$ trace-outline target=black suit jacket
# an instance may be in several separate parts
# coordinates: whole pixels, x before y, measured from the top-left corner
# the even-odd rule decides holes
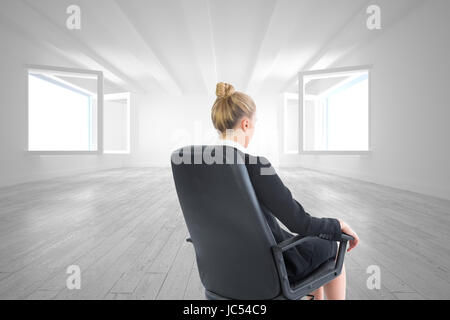
[[[296,234],[304,236],[320,236],[327,239],[337,241],[341,239],[341,230],[339,220],[331,218],[321,218],[313,217],[305,211],[301,204],[293,198],[291,192],[283,183],[267,159],[263,157],[256,157],[245,153],[245,164],[252,184],[269,226],[277,243],[292,237],[294,235],[281,228],[281,227],[275,218],[282,222],[290,231]],[[294,278],[305,271],[305,253],[295,248],[286,251],[284,255],[287,271],[290,278]],[[312,257],[306,257],[306,259],[312,259]]]

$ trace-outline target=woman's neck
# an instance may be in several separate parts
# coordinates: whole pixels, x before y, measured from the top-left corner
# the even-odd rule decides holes
[[[242,134],[234,133],[236,134],[222,134],[220,138],[223,140],[229,141],[239,144],[241,147],[246,148],[247,148],[248,144],[248,139],[246,139],[246,136]]]

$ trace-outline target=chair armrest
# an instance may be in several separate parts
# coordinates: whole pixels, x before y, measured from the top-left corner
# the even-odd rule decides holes
[[[283,252],[291,248],[296,246],[302,242],[305,237],[303,236],[298,235],[291,238],[285,240],[277,244],[275,247]],[[353,240],[354,238],[348,234],[342,233],[339,242],[345,242]],[[328,240],[330,239],[325,239]]]
[[[304,241],[305,237],[303,236],[298,235],[291,238],[285,240],[279,243],[275,246],[276,249],[281,251],[282,252],[286,251],[291,248],[296,246],[302,242]]]
[[[295,236],[289,239],[283,241],[272,247],[272,251],[278,271],[283,294],[286,298],[294,300],[298,299],[314,291],[338,276],[342,270],[347,243],[355,238],[342,232],[337,256],[334,268],[325,274],[321,274],[318,278],[313,280],[310,282],[300,282],[300,284],[294,288],[291,288],[284,261],[283,252],[300,244],[305,241],[306,237],[300,236]]]
[[[338,251],[337,258],[336,257],[335,271],[339,274],[341,273],[343,265],[346,250],[348,241],[354,240],[354,238],[348,234],[342,233]]]
[[[354,240],[354,237],[351,236],[347,234],[343,233],[342,233],[340,242],[341,240],[341,242],[344,241],[349,241]]]

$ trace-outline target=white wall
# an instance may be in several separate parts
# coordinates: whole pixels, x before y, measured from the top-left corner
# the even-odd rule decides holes
[[[43,156],[31,155],[26,152],[27,145],[27,73],[24,66],[28,64],[51,65],[65,67],[78,67],[65,60],[60,56],[37,44],[27,41],[25,37],[1,26],[0,31],[0,51],[1,55],[0,66],[0,187],[29,181],[82,172],[118,167],[122,166],[127,157],[116,155],[99,156],[91,155],[63,156]]]
[[[120,151],[127,150],[128,146],[128,133],[129,127],[126,122],[128,115],[128,104],[127,100],[104,100],[103,116],[104,120],[103,125],[104,125],[103,129],[104,135],[103,139],[104,145],[103,144],[104,150],[113,151]]]
[[[191,94],[187,95],[171,96],[163,94],[149,94],[136,97],[137,108],[138,138],[135,144],[135,151],[132,156],[131,165],[136,166],[157,166],[165,167],[170,165],[170,153],[178,147],[194,144],[214,144],[217,138],[217,134],[212,124],[210,116],[211,109],[215,99],[214,95]],[[249,147],[249,153],[266,156],[274,165],[278,165],[278,157],[277,108],[282,95],[267,95],[263,96],[253,97],[257,106],[257,128],[254,139]]]
[[[393,26],[382,32],[378,38],[332,67],[354,66],[372,64],[371,103],[371,122],[372,154],[365,156],[340,156],[318,155],[282,156],[281,166],[301,166],[361,179],[443,198],[450,199],[450,107],[448,94],[450,83],[450,42],[448,34],[450,23],[448,16],[450,9],[450,2],[441,0],[429,1]]]
[[[283,98],[281,94],[265,94],[253,96],[258,108],[258,126],[255,138],[249,152],[266,156],[276,166],[303,166],[450,199],[450,155],[448,139],[450,135],[450,110],[447,95],[450,70],[449,60],[450,50],[448,34],[450,3],[444,0],[429,1],[393,26],[380,31],[380,36],[345,59],[330,67],[348,66],[372,64],[372,101],[371,120],[372,154],[365,156],[330,156],[282,155],[282,110]],[[73,173],[125,166],[169,166],[170,152],[180,145],[198,143],[213,143],[216,134],[210,121],[210,110],[215,99],[214,95],[194,95],[169,96],[162,94],[137,95],[133,100],[135,125],[133,130],[132,156],[111,155],[101,156],[34,156],[26,153],[26,81],[25,64],[36,64],[78,67],[63,58],[63,52],[59,55],[1,26],[0,31],[0,91],[0,186]]]

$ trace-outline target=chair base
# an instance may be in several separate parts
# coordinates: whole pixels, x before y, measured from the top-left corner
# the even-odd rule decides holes
[[[206,300],[235,300],[233,299],[227,298],[212,292],[205,289],[205,296]],[[286,300],[288,299],[281,294],[278,296],[277,296],[271,300]]]

